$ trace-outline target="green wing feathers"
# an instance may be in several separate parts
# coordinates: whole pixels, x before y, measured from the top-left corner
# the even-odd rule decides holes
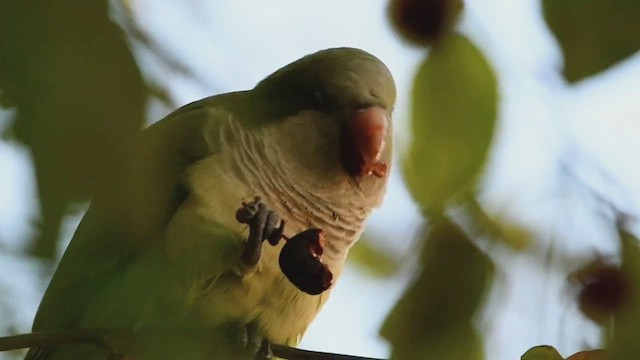
[[[136,327],[148,324],[167,324],[186,314],[182,310],[166,308],[183,305],[171,300],[169,294],[190,290],[181,288],[176,284],[190,284],[177,278],[181,276],[194,276],[188,264],[181,264],[166,256],[164,241],[167,224],[187,201],[189,194],[183,183],[185,171],[192,164],[219,151],[216,132],[219,124],[228,114],[215,108],[216,98],[208,98],[181,108],[142,132],[131,157],[123,163],[122,175],[112,188],[94,197],[91,206],[74,235],[44,296],[34,322],[33,331],[95,326],[99,327],[114,326]],[[34,348],[28,353],[26,359],[43,359],[62,358],[59,349],[54,351]],[[216,267],[206,269],[209,277],[224,271],[226,264],[220,261]],[[221,227],[213,232],[217,237],[234,236]],[[188,273],[175,271],[175,266],[182,266]],[[193,249],[193,253],[206,254],[205,249]]]

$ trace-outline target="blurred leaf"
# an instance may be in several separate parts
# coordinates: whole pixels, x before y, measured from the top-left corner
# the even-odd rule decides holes
[[[365,237],[360,239],[356,245],[349,250],[349,261],[360,267],[371,275],[381,277],[385,277],[393,275],[397,270],[399,266],[399,262],[392,255],[377,247],[369,240]]]
[[[567,360],[607,360],[609,359],[607,351],[603,350],[590,350],[586,351],[582,351],[572,355],[572,356],[568,357]]]
[[[490,259],[474,245],[459,228],[446,218],[438,221],[428,233],[423,251],[422,262],[423,267],[419,276],[407,290],[388,316],[380,333],[392,344],[392,359],[409,359],[452,360],[461,359],[470,360],[483,358],[483,349],[482,340],[473,323],[473,319],[492,280],[494,268]]]
[[[500,215],[490,215],[476,198],[471,197],[467,199],[464,204],[475,227],[484,235],[488,235],[491,239],[501,241],[515,251],[523,251],[531,245],[534,231],[505,217]]]
[[[4,97],[9,97],[18,108],[12,130],[17,138],[30,148],[35,164],[42,219],[40,238],[35,243],[33,253],[44,258],[53,258],[61,218],[71,203],[81,201],[98,192],[109,192],[113,179],[119,176],[118,164],[127,154],[129,146],[144,121],[145,90],[142,78],[118,27],[109,20],[108,1],[65,0],[52,2],[48,1],[25,0],[21,1],[5,1],[0,4],[0,13],[7,14],[0,23],[0,85]]]
[[[620,224],[618,224],[618,231],[621,242],[622,250],[622,270],[630,284],[629,297],[625,303],[626,306],[621,309],[616,313],[613,334],[613,341],[610,347],[612,360],[628,360],[637,359],[640,352],[640,343],[637,338],[640,330],[640,241]]]
[[[521,360],[563,360],[563,358],[555,348],[551,346],[547,345],[539,345],[541,346],[536,346],[530,349],[524,354],[522,355]]]
[[[412,131],[414,139],[405,161],[405,176],[410,190],[415,200],[427,211],[436,211],[444,206],[445,202],[457,194],[472,187],[476,177],[482,166],[491,141],[496,117],[497,96],[496,81],[489,65],[480,52],[468,39],[458,34],[451,34],[433,47],[426,61],[421,65],[414,84],[412,111]]]
[[[564,76],[570,82],[575,82],[601,71],[635,53],[640,47],[640,27],[638,23],[640,16],[640,1],[634,0],[543,0],[544,13],[547,23],[557,38],[564,56]]]
[[[532,243],[534,230],[504,218],[496,218],[494,220],[502,235],[497,239],[501,240],[512,249],[516,251],[523,251],[528,248]]]

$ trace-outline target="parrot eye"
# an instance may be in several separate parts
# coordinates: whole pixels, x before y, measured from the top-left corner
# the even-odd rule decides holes
[[[315,91],[313,94],[312,100],[313,104],[313,108],[323,111],[328,109],[328,105],[326,97],[321,91]]]
[[[321,104],[323,101],[323,96],[322,92],[318,91],[315,91],[313,95],[313,97],[314,103]]]
[[[335,109],[336,105],[331,101],[331,97],[327,93],[320,90],[313,91],[312,100],[312,108],[325,113]]]

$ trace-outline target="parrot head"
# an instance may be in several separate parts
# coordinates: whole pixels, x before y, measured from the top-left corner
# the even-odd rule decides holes
[[[322,177],[333,176],[338,172],[355,179],[374,178],[386,178],[391,158],[391,116],[395,100],[396,92],[394,81],[388,69],[379,59],[364,51],[353,48],[335,48],[320,51],[302,58],[280,69],[259,83],[254,91],[269,113],[269,118],[284,119],[286,138],[279,138],[279,147],[290,147],[281,153],[292,154],[288,161],[299,172],[306,170],[309,175]]]

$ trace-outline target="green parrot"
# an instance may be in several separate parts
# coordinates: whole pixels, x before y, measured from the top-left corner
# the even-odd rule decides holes
[[[135,148],[108,196],[95,197],[65,253],[43,297],[33,324],[33,331],[64,329],[131,329],[135,335],[116,337],[103,346],[72,344],[31,348],[25,359],[104,359],[116,357],[138,359],[217,359],[253,357],[266,342],[295,346],[328,298],[331,288],[342,272],[349,248],[358,240],[370,211],[382,203],[391,164],[392,114],[396,93],[393,77],[381,61],[365,51],[352,48],[333,48],[310,54],[278,70],[249,90],[217,95],[185,105],[141,132]]]

